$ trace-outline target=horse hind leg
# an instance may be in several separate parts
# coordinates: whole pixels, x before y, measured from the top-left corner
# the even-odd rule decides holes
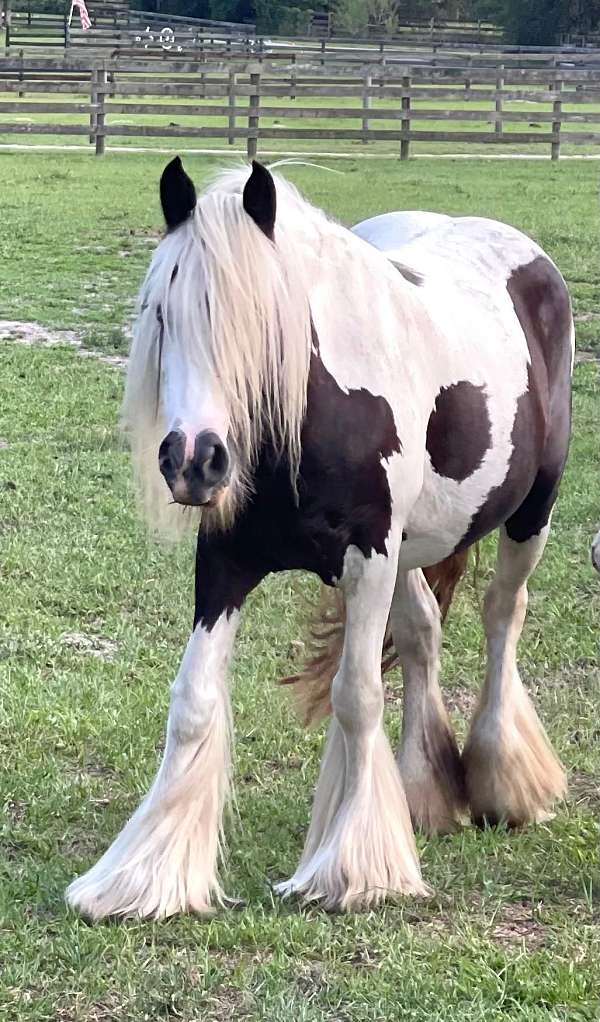
[[[456,829],[466,812],[466,796],[463,767],[453,730],[443,702],[438,680],[441,637],[441,616],[439,607],[422,570],[399,571],[391,611],[391,619],[394,644],[402,667],[403,679],[403,717],[401,742],[397,757],[414,827],[428,834],[451,832]]]
[[[539,516],[545,524],[536,531],[528,513],[531,509],[531,501],[519,509],[500,531],[495,575],[485,596],[483,617],[487,643],[488,666],[485,682],[463,754],[467,791],[473,820],[478,824],[504,822],[510,826],[520,826],[545,819],[553,802],[564,796],[566,789],[565,773],[551,746],[541,723],[520,679],[517,667],[517,644],[523,628],[528,600],[527,581],[542,555],[549,531],[549,507]]]

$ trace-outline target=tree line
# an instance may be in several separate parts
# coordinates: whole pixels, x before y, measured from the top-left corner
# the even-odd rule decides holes
[[[158,4],[161,10],[192,16],[225,20],[256,22],[259,32],[289,34],[305,32],[314,12],[330,13],[337,27],[357,35],[364,34],[370,27],[392,34],[402,22],[439,20],[488,21],[504,29],[506,41],[524,45],[553,45],[561,33],[584,34],[600,29],[600,0],[327,0],[221,0],[139,0],[142,7],[155,10]]]
[[[192,17],[241,22],[256,23],[258,32],[268,34],[306,34],[314,13],[330,14],[337,29],[358,36],[374,29],[383,34],[393,34],[402,23],[434,20],[488,21],[502,28],[507,42],[523,45],[553,45],[563,33],[586,34],[600,29],[600,0],[131,0],[130,8]],[[64,12],[65,0],[13,0],[13,8],[28,7],[32,10]],[[88,7],[93,10],[95,0],[88,0]]]

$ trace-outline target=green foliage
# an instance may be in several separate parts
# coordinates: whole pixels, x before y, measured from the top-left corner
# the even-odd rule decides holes
[[[397,6],[395,0],[367,0],[367,6],[369,19],[369,23],[380,33],[390,35],[395,34],[398,28],[399,21],[397,11]]]
[[[138,9],[182,16],[241,22],[256,22],[259,32],[274,34],[302,34],[307,31],[312,10],[332,11],[337,28],[356,36],[366,35],[369,25],[383,33],[393,35],[399,24],[414,21],[442,20],[486,21],[505,27],[507,41],[524,45],[550,45],[555,43],[560,33],[586,33],[600,29],[600,0],[295,0],[287,4],[279,0],[133,0],[132,6]],[[30,10],[35,13],[64,14],[68,6],[67,0],[13,0],[13,10]]]
[[[282,4],[279,0],[255,0],[256,24],[258,33],[290,35],[302,35],[307,33],[312,12],[312,5],[304,0],[299,0],[293,5]]]
[[[533,45],[554,44],[561,29],[565,0],[505,0],[503,23],[508,41],[521,45]]]
[[[232,21],[239,22],[254,22],[255,18],[255,9],[254,0],[209,0],[208,5],[208,11],[206,16],[216,20]]]
[[[334,13],[336,27],[340,30],[355,36],[366,36],[370,27],[380,34],[392,35],[396,33],[399,23],[396,0],[338,0]]]
[[[357,36],[366,35],[368,28],[368,13],[366,0],[338,0],[334,14],[335,22],[335,26],[338,30]]]
[[[160,7],[161,12],[200,18],[210,18],[216,20],[256,23],[259,32],[267,34],[303,34],[307,32],[313,7],[325,6],[317,0],[296,0],[292,3],[282,3],[278,0],[162,0]],[[143,9],[156,10],[156,0],[134,0]]]
[[[64,0],[12,0],[11,9],[16,12],[29,11],[33,13],[54,14],[61,15],[68,14],[68,9],[70,5],[65,3]]]
[[[585,33],[596,30],[600,27],[600,0],[500,0],[495,20],[504,27],[507,41],[521,45],[553,45],[557,43],[561,33]]]

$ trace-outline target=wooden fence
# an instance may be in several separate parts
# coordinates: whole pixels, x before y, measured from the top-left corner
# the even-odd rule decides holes
[[[76,16],[69,28],[65,17],[27,12],[14,12],[6,33],[5,50],[7,55],[23,50],[37,53],[61,50],[67,55],[76,56],[80,51],[95,52],[103,59],[152,57],[172,61],[180,56],[185,60],[240,59],[316,65],[336,64],[358,69],[367,64],[384,67],[417,62],[436,63],[440,66],[487,66],[499,64],[518,67],[551,67],[555,65],[600,66],[600,48],[508,47],[493,36],[482,38],[479,44],[466,43],[462,36],[437,38],[402,35],[393,38],[359,40],[341,37],[316,39],[312,37],[270,38],[255,35],[255,26],[133,11],[117,18],[108,13],[96,18],[91,31],[83,32]]]
[[[494,23],[482,21],[470,22],[432,18],[425,20],[413,20],[401,18],[394,35],[386,35],[380,26],[369,26],[368,37],[377,39],[383,36],[390,42],[395,42],[409,38],[411,42],[429,44],[452,44],[482,45],[503,42],[503,29]],[[327,34],[329,38],[342,39],[351,38],[348,33],[335,26],[335,18]]]
[[[402,75],[343,75],[325,69],[322,75],[287,74],[259,64],[235,65],[226,70],[209,63],[180,63],[167,68],[158,76],[153,62],[137,62],[125,68],[108,64],[71,66],[58,61],[18,62],[0,59],[0,134],[68,136],[87,135],[100,156],[108,138],[120,137],[244,141],[249,158],[256,155],[260,143],[269,140],[312,140],[369,144],[384,141],[394,144],[401,159],[408,159],[413,142],[517,146],[541,145],[549,148],[553,160],[559,158],[562,144],[600,145],[600,70],[528,71],[502,68],[474,71],[452,80],[423,78],[423,68],[405,68]],[[43,115],[79,115],[80,122],[46,120]],[[185,123],[159,123],[165,116],[185,119]],[[27,120],[14,119],[14,115],[28,115]],[[525,122],[527,130],[517,130]]]
[[[58,48],[68,51],[80,48],[126,52],[136,47],[140,50],[148,48],[165,49],[164,36],[169,39],[166,49],[188,49],[199,44],[212,45],[217,39],[223,42],[240,41],[248,43],[255,35],[255,26],[231,22],[223,22],[207,19],[197,19],[125,9],[117,14],[117,9],[98,7],[90,10],[91,28],[84,32],[81,28],[78,15],[76,11],[69,26],[66,15],[41,14],[28,11],[13,11],[6,27],[5,51],[27,49],[52,51]]]
[[[351,71],[356,74],[392,72],[410,66],[419,66],[424,74],[465,73],[478,69],[494,69],[501,65],[507,69],[540,70],[600,69],[600,49],[580,52],[562,51],[528,51],[468,52],[445,50],[418,51],[391,46],[382,42],[372,46],[366,44],[334,45],[326,40],[295,40],[294,43],[233,35],[222,37],[208,31],[189,30],[182,35],[173,37],[164,30],[115,32],[112,28],[100,28],[93,36],[55,20],[48,28],[46,36],[42,32],[20,46],[23,38],[12,29],[6,33],[6,56],[23,56],[28,59],[49,55],[58,47],[65,55],[53,58],[77,62],[82,59],[90,63],[104,60],[125,65],[137,60],[154,60],[158,69],[182,62],[182,66],[191,62],[240,62],[243,66],[250,60],[293,73],[306,73],[311,70]]]

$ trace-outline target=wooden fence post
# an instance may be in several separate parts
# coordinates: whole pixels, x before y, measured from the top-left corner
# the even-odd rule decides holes
[[[251,133],[254,129],[255,134],[249,134],[247,141],[247,155],[249,160],[254,159],[257,153],[259,118],[260,90],[260,81],[261,77],[260,72],[252,72],[250,76],[251,93],[249,97],[249,105],[248,128]]]
[[[411,79],[409,75],[404,75],[402,78],[402,94],[401,105],[402,113],[401,128],[402,132],[410,132],[410,91]],[[409,150],[410,144],[408,139],[401,139],[400,160],[407,160],[409,157]]]
[[[557,136],[557,140],[551,142],[551,160],[558,160],[560,157],[560,138],[561,124],[562,100],[559,94],[553,103],[553,120],[551,124],[551,130],[553,135]],[[562,80],[556,76],[554,85],[555,91],[558,95],[562,89]]]
[[[103,155],[105,150],[105,138],[104,134],[105,120],[105,108],[106,94],[104,90],[106,86],[108,78],[105,67],[96,69],[97,97],[97,108],[95,126],[95,146],[96,156]]]
[[[230,68],[229,73],[228,92],[229,112],[228,125],[229,129],[228,144],[234,144],[235,138],[236,118],[235,114],[236,94],[236,72]]]
[[[24,52],[22,49],[19,54],[20,65],[19,69],[18,78],[20,83],[23,84],[24,80]],[[19,98],[22,98],[26,95],[24,89],[20,89],[18,93]]]
[[[320,63],[322,67],[325,65],[326,40],[322,38],[320,46],[321,50],[321,58]]]
[[[465,91],[470,90],[472,82],[471,80],[472,60],[472,56],[470,55],[466,57],[467,70],[467,74],[464,81]]]
[[[290,100],[296,100],[296,53],[292,53],[292,66],[290,74]]]
[[[500,64],[497,69],[496,82],[496,87],[495,110],[496,115],[494,127],[494,131],[497,136],[501,136],[503,129],[502,117],[503,105],[502,92],[504,88],[504,65]]]
[[[90,131],[89,140],[90,144],[94,144],[96,137],[96,111],[95,107],[98,101],[97,82],[97,69],[93,68],[91,71],[91,78],[90,101],[91,105],[90,114]]]
[[[363,131],[362,143],[366,145],[368,141],[369,123],[367,112],[371,105],[371,100],[370,91],[372,83],[372,79],[371,75],[367,73],[364,78],[362,101],[363,114],[362,123],[362,133]]]

